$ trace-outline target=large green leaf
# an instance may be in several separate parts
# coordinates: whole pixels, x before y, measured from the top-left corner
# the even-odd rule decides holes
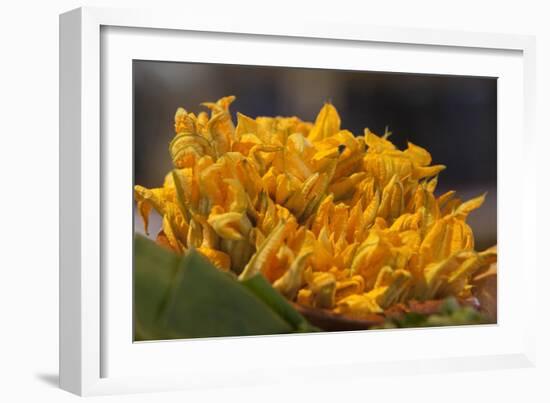
[[[318,330],[309,324],[260,274],[243,283],[216,268],[198,252],[192,251],[182,258],[160,247],[153,242],[141,236],[135,238],[134,293],[135,340],[155,340],[181,338],[258,335],[310,331]]]
[[[162,338],[164,332],[159,328],[158,319],[166,303],[170,288],[175,277],[180,259],[177,255],[157,245],[143,236],[136,236],[134,246],[134,328],[136,340],[153,340]]]
[[[293,332],[292,326],[261,301],[249,290],[241,285],[234,279],[217,269],[204,258],[195,251],[191,251],[181,262],[175,281],[175,286],[163,320],[165,326],[183,337],[239,336],[284,333]]]

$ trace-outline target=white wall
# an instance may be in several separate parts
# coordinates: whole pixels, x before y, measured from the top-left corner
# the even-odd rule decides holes
[[[550,108],[550,31],[548,27],[549,12],[544,9],[544,2],[526,1],[511,2],[497,1],[364,1],[289,1],[249,2],[231,0],[198,2],[140,1],[36,1],[4,2],[0,10],[0,47],[2,56],[0,64],[0,137],[4,142],[0,147],[0,211],[2,224],[0,254],[0,400],[7,402],[30,401],[63,402],[77,400],[73,396],[54,388],[57,371],[58,210],[58,14],[81,5],[99,5],[115,7],[166,7],[178,3],[187,7],[181,14],[182,20],[193,18],[193,13],[219,13],[231,18],[231,13],[248,12],[252,18],[286,20],[286,15],[331,19],[378,25],[390,25],[531,34],[537,34],[539,170],[541,177],[549,173],[544,152],[548,145],[547,115]],[[538,348],[539,366],[535,369],[444,375],[370,379],[343,384],[304,385],[300,388],[266,387],[251,389],[100,398],[106,401],[233,401],[339,401],[345,399],[404,401],[509,401],[550,401],[547,383],[550,378],[549,324],[541,323]],[[546,235],[541,224],[538,236],[541,291],[538,298],[548,317],[548,298],[542,296],[549,281],[547,262],[542,261]],[[542,223],[548,223],[548,190],[539,187],[539,214]],[[539,183],[549,183],[544,177]],[[546,319],[541,309],[541,321]]]

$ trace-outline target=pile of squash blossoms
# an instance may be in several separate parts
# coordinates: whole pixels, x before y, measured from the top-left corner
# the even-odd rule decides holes
[[[450,297],[466,298],[471,295],[473,275],[497,260],[494,249],[481,252],[475,251],[473,231],[466,222],[468,214],[483,203],[485,195],[463,202],[452,191],[436,196],[437,176],[446,167],[431,164],[431,155],[424,149],[409,142],[407,150],[399,150],[390,142],[388,134],[378,136],[366,128],[360,137],[343,128],[335,106],[326,103],[313,123],[303,121],[296,117],[250,117],[237,113],[236,126],[228,109],[236,97],[230,96],[204,105],[210,110],[196,115],[179,107],[175,115],[175,136],[168,147],[174,167],[167,175],[161,188],[149,189],[135,185],[135,199],[146,230],[152,208],[162,216],[162,228],[157,240],[181,255],[193,247],[221,270],[234,272],[242,281],[261,272],[285,298],[305,306],[324,309],[353,318],[362,318],[369,314],[382,312],[396,303]]]

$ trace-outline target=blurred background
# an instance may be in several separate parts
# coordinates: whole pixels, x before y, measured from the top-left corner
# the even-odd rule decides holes
[[[214,101],[226,95],[238,96],[231,108],[234,118],[237,111],[249,116],[296,116],[312,122],[325,101],[331,101],[340,113],[343,128],[361,136],[365,127],[379,134],[383,134],[387,125],[392,133],[391,141],[403,150],[410,141],[427,149],[432,155],[434,164],[445,164],[448,168],[440,174],[437,195],[453,188],[463,200],[488,192],[486,202],[480,209],[471,214],[468,221],[474,230],[477,249],[483,249],[495,244],[497,239],[497,80],[492,78],[348,71],[277,67],[267,67],[144,61],[133,61],[134,100],[134,167],[135,183],[148,187],[161,187],[164,176],[172,168],[167,146],[173,137],[173,116],[178,106],[194,112],[205,110],[199,103],[206,101]],[[151,234],[155,235],[160,223],[152,217]],[[140,219],[135,221],[135,230],[142,231]]]

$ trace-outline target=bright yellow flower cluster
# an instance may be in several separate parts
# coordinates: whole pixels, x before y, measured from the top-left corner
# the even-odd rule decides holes
[[[182,253],[194,247],[222,270],[231,270],[243,280],[261,272],[286,298],[304,305],[327,309],[356,318],[382,311],[394,304],[412,299],[423,300],[451,296],[466,297],[470,295],[472,275],[497,259],[495,251],[475,252],[473,232],[466,222],[467,215],[483,203],[484,195],[462,203],[452,191],[436,197],[437,175],[446,167],[431,164],[431,155],[424,149],[410,143],[405,151],[398,150],[388,139],[388,135],[378,136],[367,129],[361,137],[341,128],[340,118],[333,105],[325,104],[313,124],[294,117],[259,117],[254,119],[238,113],[235,127],[228,109],[235,97],[231,96],[204,105],[211,110],[194,115],[179,107],[175,115],[175,136],[169,146],[174,168],[166,177],[162,187],[154,189],[135,186],[137,205],[147,230],[149,212],[154,208],[162,217],[162,236],[174,251]]]

